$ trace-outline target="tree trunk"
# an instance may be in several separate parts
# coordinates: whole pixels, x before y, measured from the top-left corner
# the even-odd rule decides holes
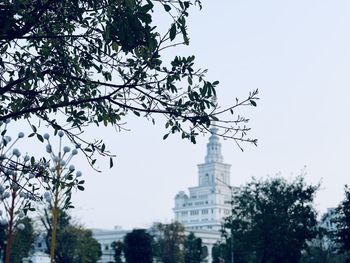
[[[14,214],[14,210],[16,195],[16,191],[13,191],[12,194],[11,206],[9,208],[9,218],[7,234],[5,257],[5,263],[10,263],[10,254],[12,245],[13,235]]]

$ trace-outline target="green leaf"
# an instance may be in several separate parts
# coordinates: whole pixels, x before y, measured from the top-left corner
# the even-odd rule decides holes
[[[188,81],[189,85],[192,85],[193,83],[192,78],[190,77],[188,77]]]
[[[167,138],[169,135],[170,134],[166,134],[163,136],[163,140],[167,139]]]
[[[82,186],[80,185],[77,186],[78,190],[83,191],[86,189]]]
[[[126,0],[125,2],[129,8],[131,8],[135,5],[135,1],[133,0]]]
[[[93,152],[93,150],[89,148],[85,148],[84,151],[89,152]]]
[[[257,104],[254,100],[250,100],[251,106],[252,104],[255,108],[257,105]]]
[[[37,138],[42,142],[44,142],[44,138],[39,134],[37,134]]]
[[[113,158],[111,156],[110,159],[110,165],[109,163],[110,168],[112,168],[114,164],[113,162]]]
[[[168,12],[172,9],[171,8],[169,5],[165,4],[164,3],[164,8],[166,12]]]
[[[173,23],[170,29],[170,36],[169,34],[170,38],[171,41],[175,39],[176,33],[176,25],[174,24]]]
[[[117,43],[113,41],[112,44],[112,49],[116,52],[118,52],[119,48],[118,44]]]

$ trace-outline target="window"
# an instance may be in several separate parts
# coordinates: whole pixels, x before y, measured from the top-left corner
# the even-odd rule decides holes
[[[202,209],[201,213],[202,211],[202,214],[208,214],[208,209]]]
[[[190,210],[190,215],[194,216],[192,215],[198,215],[199,214],[199,210],[192,210],[191,212]]]

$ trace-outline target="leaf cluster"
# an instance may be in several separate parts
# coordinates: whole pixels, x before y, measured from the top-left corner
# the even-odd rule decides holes
[[[244,141],[256,143],[256,140],[246,138],[246,133],[250,130],[244,125],[248,120],[239,116],[224,117],[226,112],[233,114],[233,109],[245,105],[256,105],[257,91],[252,92],[245,100],[235,103],[230,107],[221,110],[215,101],[217,81],[211,82],[205,79],[205,70],[197,70],[194,66],[194,56],[176,56],[169,63],[164,57],[164,50],[189,43],[186,20],[192,5],[201,5],[200,1],[102,0],[21,0],[17,1],[5,0],[0,4],[0,87],[0,120],[13,119],[29,119],[34,116],[56,129],[64,129],[71,139],[86,144],[85,151],[104,153],[102,144],[87,142],[81,139],[79,132],[88,124],[111,125],[123,130],[123,119],[130,113],[153,120],[155,115],[163,115],[166,120],[167,135],[177,133],[194,142],[198,132],[205,132],[214,120],[221,130],[220,135],[234,140],[238,143]],[[160,10],[157,6],[164,7],[162,15],[170,19],[169,29],[163,34],[155,25],[153,17],[155,12]],[[37,133],[38,139],[42,141],[42,137]]]
[[[344,199],[335,210],[335,216],[333,217],[333,221],[336,225],[336,229],[333,236],[333,240],[336,242],[339,247],[338,253],[344,253],[348,255],[349,255],[350,249],[350,189],[348,185],[346,185],[344,189],[344,193],[345,195]]]
[[[317,227],[316,212],[313,206],[313,202],[318,186],[307,185],[301,176],[290,182],[282,178],[272,178],[265,180],[256,180],[256,179],[239,189],[238,193],[233,199],[233,205],[232,216],[226,219],[225,226],[229,231],[224,231],[224,235],[229,238],[233,237],[234,252],[237,257],[246,262],[257,260],[260,262],[297,262],[301,255],[302,250],[306,248],[308,241],[317,236]]]
[[[60,263],[92,263],[97,262],[102,254],[100,244],[92,236],[92,232],[83,228],[83,227],[72,223],[71,218],[67,212],[63,210],[59,210],[58,216],[57,231],[57,238],[55,252],[55,262]],[[52,229],[52,218],[46,209],[43,216],[41,220],[46,230],[46,244],[49,249],[50,246],[51,237]]]

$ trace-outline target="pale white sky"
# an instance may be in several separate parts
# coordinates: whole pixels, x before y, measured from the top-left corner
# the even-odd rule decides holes
[[[238,186],[250,180],[252,176],[263,177],[281,172],[283,176],[290,178],[292,173],[297,174],[306,165],[307,181],[314,183],[322,182],[322,188],[317,195],[316,206],[320,212],[339,203],[343,196],[343,185],[349,182],[350,130],[349,110],[350,84],[350,2],[346,0],[264,0],[223,0],[219,1],[203,1],[203,10],[199,12],[194,8],[188,22],[191,42],[188,48],[174,49],[172,55],[195,54],[197,67],[209,69],[208,77],[213,80],[219,80],[218,101],[227,106],[237,97],[243,98],[252,90],[258,88],[260,92],[260,100],[257,108],[248,108],[243,111],[251,120],[252,136],[259,139],[258,148],[247,144],[243,153],[231,141],[222,141],[225,162],[232,164],[231,173],[231,184]],[[96,174],[82,159],[79,164],[86,180],[86,191],[76,195],[74,201],[76,208],[72,214],[88,227],[111,228],[117,224],[126,228],[149,226],[154,221],[170,222],[173,217],[173,198],[178,191],[197,184],[197,164],[204,161],[207,137],[199,137],[196,146],[175,135],[163,142],[164,126],[160,120],[156,125],[132,116],[128,121],[129,132],[116,133],[113,129],[89,129],[89,135],[93,138],[104,138],[109,147],[117,156],[114,169],[103,168],[105,160],[99,161],[104,173]]]

